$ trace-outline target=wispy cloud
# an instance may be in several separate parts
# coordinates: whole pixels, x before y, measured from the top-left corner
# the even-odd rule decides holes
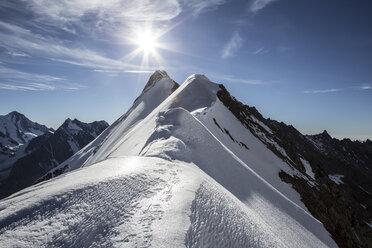
[[[363,90],[371,90],[372,89],[372,85],[363,85],[358,87],[360,88],[358,89]]]
[[[256,13],[263,9],[264,8],[268,5],[276,1],[279,1],[277,0],[253,0],[251,3],[249,8],[251,12]]]
[[[268,50],[267,50],[262,47],[262,48],[257,49],[254,53],[253,51],[253,54],[258,55],[268,53]]]
[[[69,81],[63,78],[43,74],[33,73],[26,72],[2,66],[0,66],[0,89],[15,90],[49,90],[62,89],[69,90],[73,89],[75,90],[80,89],[86,87],[83,85],[69,82]]]
[[[139,74],[149,74],[153,73],[156,69],[155,68],[152,70],[110,70],[100,69],[96,69],[92,70],[95,72],[106,73],[113,75],[116,75],[122,73]]]
[[[31,56],[23,52],[13,51],[9,51],[8,54],[14,57],[29,57]]]
[[[12,34],[0,32],[1,36],[0,45],[9,51],[8,53],[12,53],[12,51],[17,51],[18,55],[22,53],[27,55],[32,54],[38,55],[54,61],[76,65],[84,67],[92,68],[115,69],[121,69],[126,68],[135,69],[139,69],[139,66],[126,63],[120,60],[112,59],[104,56],[92,50],[82,47],[74,47],[69,44],[64,43],[64,41],[59,40],[49,37],[44,37],[29,31],[16,25],[10,24],[3,25],[5,24],[0,21],[0,25]]]
[[[231,38],[222,51],[221,57],[224,59],[229,58],[234,56],[238,50],[242,47],[243,43],[243,39],[241,37],[238,32],[234,32]]]
[[[24,79],[26,78],[33,81],[40,81],[51,82],[63,80],[62,78],[48,75],[39,74],[29,73],[2,66],[0,66],[0,78],[13,78]]]
[[[368,84],[362,84],[364,85],[350,87],[344,88],[335,88],[319,90],[307,90],[302,93],[309,94],[313,94],[330,93],[342,91],[357,91],[372,90],[372,85]]]
[[[89,26],[100,29],[110,28],[114,25],[121,24],[121,26],[126,25],[131,22],[158,22],[171,20],[178,16],[181,12],[190,11],[196,16],[207,11],[212,10],[221,5],[227,2],[227,0],[138,0],[134,1],[130,0],[112,0],[98,1],[96,0],[87,2],[86,0],[61,0],[57,1],[41,0],[28,0],[24,4],[40,18],[52,22],[56,22],[67,31],[73,33],[77,33],[73,25],[81,26]]]
[[[147,74],[152,73],[155,71],[153,70],[126,70],[123,72],[127,73],[142,74]]]
[[[331,89],[315,90],[307,90],[303,92],[306,94],[315,94],[330,93],[342,91],[342,89],[337,88],[333,88]]]
[[[194,15],[198,15],[207,11],[213,10],[219,6],[224,4],[228,1],[226,0],[185,0],[181,2],[183,2],[184,6],[191,8],[192,11]]]
[[[237,83],[246,84],[257,85],[261,85],[268,84],[267,82],[260,80],[251,79],[247,79],[237,78],[231,75],[221,75],[215,74],[211,73],[213,74],[209,74],[212,78],[216,78],[215,79],[224,81],[227,83]]]
[[[67,0],[52,1],[46,0],[28,0],[27,4],[33,12],[44,18],[62,22],[73,22],[80,21],[89,17],[94,17],[97,23],[100,21],[109,22],[122,22],[130,20],[143,21],[161,21],[173,19],[175,17],[181,12],[181,6],[177,0],[138,0],[134,1],[130,0],[112,0],[98,1],[74,0],[75,1]]]
[[[21,82],[12,82],[11,84],[9,83],[0,83],[0,89],[5,90],[20,90],[24,91],[28,90],[30,91],[49,90],[54,90],[55,88],[54,86],[46,84],[40,83],[33,83],[27,82],[29,83]]]

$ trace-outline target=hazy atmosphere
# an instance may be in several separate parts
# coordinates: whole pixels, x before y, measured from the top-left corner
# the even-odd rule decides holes
[[[361,139],[372,138],[372,28],[372,2],[365,0],[352,1],[346,0],[337,1],[273,0],[233,1],[216,0],[200,1],[167,0],[151,1],[90,1],[2,0],[0,6],[0,114],[4,115],[14,110],[21,112],[34,121],[56,128],[67,118],[78,118],[83,121],[106,120],[110,124],[127,110],[141,91],[149,76],[157,69],[163,69],[180,84],[192,73],[203,73],[214,82],[224,84],[231,94],[244,103],[256,107],[265,117],[291,124],[304,134],[321,133],[325,128],[333,137],[342,138]]]

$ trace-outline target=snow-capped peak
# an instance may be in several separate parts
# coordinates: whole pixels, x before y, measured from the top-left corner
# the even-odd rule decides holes
[[[191,75],[185,80],[185,84],[192,82],[201,82],[205,81],[212,82],[203,74],[193,74]]]
[[[24,115],[16,111],[13,111],[6,115],[0,116],[0,181],[4,179],[8,174],[10,170],[12,164],[19,158],[25,155],[25,149],[31,140],[49,131],[53,131],[53,129],[49,129],[45,126],[37,123],[30,120]]]
[[[170,78],[165,70],[156,70],[150,77],[142,92],[144,92],[148,90],[149,88],[153,87],[156,83],[165,78],[171,79]]]

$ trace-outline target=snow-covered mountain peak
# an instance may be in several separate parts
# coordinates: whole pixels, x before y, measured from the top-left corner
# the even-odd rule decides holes
[[[162,70],[156,70],[150,77],[142,92],[144,92],[151,88],[152,87],[157,83],[163,79],[170,79],[166,71]]]
[[[6,115],[0,117],[0,132],[9,138],[14,145],[19,145],[24,144],[28,142],[35,137],[45,133],[49,130],[46,126],[39,124],[30,120],[24,115],[18,112],[14,111]]]
[[[15,162],[20,157],[24,156],[27,145],[34,138],[54,130],[49,129],[45,126],[37,123],[30,120],[24,115],[16,111],[14,111],[0,117],[0,181],[8,175],[10,168],[11,164]]]
[[[203,74],[193,74],[189,76],[185,81],[185,83],[196,82],[212,82]]]
[[[80,131],[82,130],[80,126],[81,124],[81,122],[79,120],[75,119],[73,120],[69,118],[67,118],[61,126],[64,129],[69,130]]]
[[[13,111],[9,113],[5,116],[8,116],[13,119],[14,118],[18,118],[16,117],[21,118],[26,118],[24,114],[23,116],[23,114],[16,111]]]
[[[79,132],[87,132],[87,130],[93,129],[93,130],[88,132],[93,132],[92,136],[96,137],[97,135],[98,134],[94,134],[94,129],[105,129],[108,125],[108,123],[104,121],[97,121],[90,123],[86,123],[82,122],[76,118],[74,119],[67,118],[65,121],[57,131],[59,130],[69,134],[76,134]]]
[[[169,108],[181,107],[191,112],[199,109],[208,107],[212,105],[212,103],[216,101],[217,97],[217,93],[219,89],[219,85],[210,81],[206,76],[198,74],[194,74],[189,76],[172,97],[173,99],[168,101],[171,103],[168,107]]]

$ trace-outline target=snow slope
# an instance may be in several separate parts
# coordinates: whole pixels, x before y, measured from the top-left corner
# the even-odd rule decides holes
[[[201,75],[192,75],[170,96],[175,83],[168,77],[163,77],[144,91],[127,113],[90,144],[58,167],[62,168],[67,165],[70,172],[54,179],[28,188],[0,202],[0,247],[8,242],[15,246],[69,246],[88,247],[93,246],[150,247],[338,247],[321,223],[310,215],[300,200],[299,195],[286,184],[280,181],[277,173],[281,170],[296,172],[273,153],[232,115],[216,96],[219,86]]]
[[[68,171],[103,160],[108,157],[108,156],[116,145],[123,143],[125,135],[140,122],[171,94],[174,89],[179,85],[166,75],[154,80],[154,82],[148,82],[149,86],[147,86],[141,94],[135,101],[132,107],[122,116],[103,132],[93,141],[69,159],[60,165],[57,169],[63,168],[68,165],[67,171]]]

